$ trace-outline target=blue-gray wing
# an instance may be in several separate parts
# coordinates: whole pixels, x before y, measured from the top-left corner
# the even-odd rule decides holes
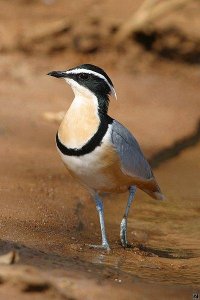
[[[150,166],[144,156],[136,140],[130,132],[121,124],[115,120],[114,120],[112,124],[112,128],[111,139],[112,143],[120,157],[121,163],[121,168],[124,173],[130,176],[136,177],[135,176],[147,179],[154,177]]]

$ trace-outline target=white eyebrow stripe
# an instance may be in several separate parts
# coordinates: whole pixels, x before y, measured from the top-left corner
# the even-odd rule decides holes
[[[78,74],[83,73],[92,74],[102,79],[107,83],[111,90],[113,95],[117,98],[116,93],[114,88],[103,75],[97,72],[90,70],[82,68],[78,69],[75,69],[67,71],[66,70],[66,74]]]

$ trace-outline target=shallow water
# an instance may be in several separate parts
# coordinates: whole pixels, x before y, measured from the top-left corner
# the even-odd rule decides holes
[[[108,254],[101,251],[100,253],[95,250],[88,251],[83,251],[80,257],[95,264],[108,265],[123,271],[127,272],[151,282],[160,281],[160,282],[189,284],[200,285],[200,183],[200,144],[194,148],[188,149],[178,157],[161,165],[155,172],[157,178],[163,191],[167,195],[167,200],[162,202],[152,200],[143,193],[138,192],[132,207],[128,221],[128,237],[132,247],[121,252],[119,244],[114,242],[119,234],[120,215],[123,216],[123,210],[125,206],[124,195],[116,196],[112,196],[105,200],[105,210],[108,235],[111,240],[112,251]]]

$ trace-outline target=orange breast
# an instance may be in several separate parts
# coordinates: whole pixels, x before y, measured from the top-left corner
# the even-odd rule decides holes
[[[58,131],[60,140],[66,147],[71,148],[81,148],[94,134],[97,130],[100,122],[97,111],[97,106],[93,100],[86,98],[81,99],[74,99],[61,124]]]

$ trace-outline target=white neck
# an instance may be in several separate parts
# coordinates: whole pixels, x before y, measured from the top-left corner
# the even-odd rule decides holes
[[[98,101],[94,94],[87,89],[78,85],[78,87],[70,84],[74,92],[75,97],[61,124],[58,132],[60,140],[66,147],[71,148],[80,148],[94,135],[98,128],[100,121],[98,114]]]

